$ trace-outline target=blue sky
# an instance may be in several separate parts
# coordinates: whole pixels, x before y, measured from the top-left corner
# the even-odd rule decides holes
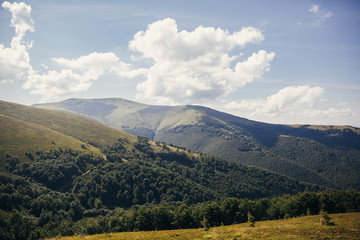
[[[81,98],[95,98],[118,97],[150,104],[169,105],[194,104],[202,105],[250,119],[274,123],[295,124],[335,124],[360,126],[360,1],[139,1],[42,1],[11,2],[1,1],[0,16],[0,99],[27,105],[42,102],[52,102],[74,97]]]

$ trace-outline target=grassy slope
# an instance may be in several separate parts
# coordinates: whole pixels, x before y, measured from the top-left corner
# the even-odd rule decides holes
[[[1,133],[0,144],[0,171],[5,171],[5,154],[8,153],[19,158],[20,162],[29,161],[31,160],[25,156],[25,152],[30,152],[34,154],[37,150],[47,151],[51,149],[66,148],[70,148],[84,152],[91,152],[97,155],[101,153],[101,148],[116,141],[120,138],[129,140],[128,148],[132,148],[132,142],[137,141],[135,136],[126,133],[116,129],[108,127],[98,122],[73,115],[50,110],[40,109],[2,101],[0,101],[0,129]],[[83,144],[87,146],[87,150],[81,147]]]
[[[42,126],[24,121],[0,114],[0,130],[1,134],[0,143],[0,161],[5,161],[3,157],[7,153],[13,156],[17,156],[20,161],[30,161],[30,159],[25,156],[24,152],[30,152],[34,155],[37,150],[48,151],[52,149],[64,148],[70,148],[81,151],[85,153],[93,153],[97,155],[102,154],[99,149],[89,145],[84,149],[80,146],[84,145],[84,142],[74,138]],[[0,162],[0,169],[1,171],[5,170],[5,162]]]
[[[70,114],[54,111],[25,106],[8,102],[0,101],[0,114],[12,117],[21,120],[40,125],[86,142],[96,147],[100,148],[114,142],[119,138],[126,138],[131,142],[136,141],[136,137],[116,129],[108,127],[100,123]]]
[[[313,216],[280,220],[255,222],[255,228],[248,227],[246,223],[227,226],[210,228],[209,232],[202,229],[188,229],[161,231],[137,232],[112,233],[89,236],[81,236],[65,237],[60,239],[67,240],[75,240],[80,239],[89,240],[102,239],[106,240],[131,239],[146,239],[150,240],[161,239],[165,240],[170,239],[186,239],[190,240],[203,239],[277,239],[281,240],[288,239],[359,239],[360,235],[360,213],[348,213],[344,214],[331,214],[332,221],[335,221],[335,226],[324,226],[319,223],[320,216]]]

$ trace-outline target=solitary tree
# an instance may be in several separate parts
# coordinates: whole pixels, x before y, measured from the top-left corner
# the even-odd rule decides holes
[[[247,215],[248,217],[248,226],[251,227],[255,227],[255,219],[253,215],[252,215],[250,211],[249,211]]]
[[[201,224],[203,227],[204,231],[208,231],[210,228],[210,224],[206,217],[204,215],[203,221],[202,219]]]
[[[328,213],[323,210],[321,210],[320,213],[320,224],[325,225],[334,225],[334,222],[331,222],[331,218],[328,214]]]

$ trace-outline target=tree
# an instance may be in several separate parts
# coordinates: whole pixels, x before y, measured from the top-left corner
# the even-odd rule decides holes
[[[251,227],[255,227],[255,219],[253,215],[252,215],[250,211],[249,211],[247,215],[248,217],[248,226]]]
[[[331,218],[328,214],[328,213],[323,210],[321,210],[320,213],[320,223],[323,225],[329,226],[330,225],[335,225],[334,222],[331,222]]]
[[[185,204],[183,204],[181,205],[175,209],[174,215],[174,219],[173,224],[174,224],[176,228],[183,228],[181,229],[187,228],[191,228],[195,224],[192,217],[191,216],[191,211],[187,205]]]
[[[203,226],[204,231],[208,231],[210,228],[210,224],[206,217],[204,216],[202,221],[201,222],[202,228]]]

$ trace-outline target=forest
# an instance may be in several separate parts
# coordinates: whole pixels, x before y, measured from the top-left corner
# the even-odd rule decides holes
[[[7,153],[5,157],[7,172],[0,173],[0,239],[35,239],[78,234],[82,235],[108,232],[170,229],[208,227],[246,222],[249,211],[258,220],[278,219],[314,214],[322,210],[332,213],[360,211],[360,193],[356,191],[330,191],[318,186],[302,183],[287,177],[233,163],[202,154],[193,153],[158,142],[150,142],[146,137],[138,137],[132,148],[125,147],[130,143],[125,139],[121,139],[103,149],[104,156],[98,156],[68,149],[59,149],[46,152],[39,150],[34,153],[28,152],[24,153],[29,161],[23,162]]]

